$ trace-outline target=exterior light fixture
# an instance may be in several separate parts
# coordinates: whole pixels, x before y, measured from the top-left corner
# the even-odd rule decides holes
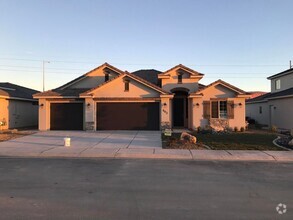
[[[90,103],[87,103],[87,107],[90,107]]]
[[[196,105],[198,108],[200,104],[198,103],[196,103]]]
[[[242,105],[242,103],[237,104],[241,107]]]
[[[43,103],[38,106],[42,108],[44,105]]]
[[[167,103],[163,103],[163,106],[167,106]]]

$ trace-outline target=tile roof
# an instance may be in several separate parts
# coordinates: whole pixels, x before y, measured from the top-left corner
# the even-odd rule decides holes
[[[140,70],[133,72],[132,73],[132,74],[137,76],[155,85],[159,86],[160,84],[160,82],[158,78],[158,74],[160,74],[163,72],[153,69],[143,69],[145,70]]]
[[[86,88],[80,89],[65,89],[63,90],[58,88],[56,89],[55,89],[39,93],[35,94],[34,96],[35,98],[42,97],[52,96],[63,97],[79,97],[80,94],[90,89]]]
[[[269,93],[267,93],[261,96],[259,96],[255,98],[247,100],[247,103],[259,102],[263,102],[269,100],[267,99],[279,98],[285,96],[289,96],[293,95],[293,87],[279,92]]]
[[[11,98],[31,99],[33,99],[33,94],[37,93],[39,91],[21,86],[14,84],[6,82],[0,82],[0,96],[3,96]]]

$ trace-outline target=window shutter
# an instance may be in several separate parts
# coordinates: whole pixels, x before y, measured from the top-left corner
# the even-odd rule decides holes
[[[210,117],[210,101],[204,101],[203,104],[203,116],[205,119],[209,119]]]
[[[227,113],[228,119],[234,119],[234,101],[227,101]]]

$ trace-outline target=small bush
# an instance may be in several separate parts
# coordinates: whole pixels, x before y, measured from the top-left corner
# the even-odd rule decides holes
[[[199,125],[197,128],[197,132],[199,133],[203,130],[202,129]]]
[[[234,132],[238,132],[238,127],[235,126],[234,128]]]
[[[245,130],[244,126],[243,128],[242,126],[240,129],[241,132],[244,132]]]
[[[277,126],[273,125],[271,127],[271,131],[276,132],[277,132]]]

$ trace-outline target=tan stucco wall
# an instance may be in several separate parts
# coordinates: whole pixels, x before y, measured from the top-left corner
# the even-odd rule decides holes
[[[171,106],[172,101],[171,101],[170,97],[161,97],[160,107],[161,123],[161,128],[171,128],[172,123],[171,122],[172,113],[171,108],[172,110],[172,104]],[[165,104],[167,105],[164,105]]]
[[[208,123],[208,119],[203,118],[203,102],[205,101],[209,101],[212,99],[226,99],[229,101],[234,101],[234,119],[227,119],[229,122],[229,127],[233,128],[236,127],[239,129],[242,127],[246,128],[245,127],[245,98],[237,98],[235,92],[228,89],[220,85],[218,85],[207,89],[202,92],[203,96],[201,97],[197,97],[191,98],[192,102],[192,115],[191,122],[188,123],[192,125],[191,129],[195,129],[199,126],[204,127],[209,124]],[[196,105],[198,102],[199,106]],[[241,105],[238,104],[241,103]]]
[[[44,99],[39,99],[39,130],[44,131],[49,130],[50,128],[50,103]]]
[[[184,73],[182,76],[182,83],[178,84],[178,78],[177,69],[176,69],[170,72],[170,78],[166,79],[162,79],[162,88],[166,91],[170,92],[170,90],[171,90],[178,87],[182,88],[186,88],[191,92],[196,92],[198,89],[198,84],[199,78],[190,78],[190,76],[188,73]]]
[[[293,73],[290,74],[276,78],[271,80],[271,92],[277,92],[287,89],[292,88],[293,84]],[[277,80],[280,79],[281,83],[281,89],[277,90],[275,88],[275,84],[276,80]]]
[[[99,69],[90,73],[85,79],[81,80],[74,84],[68,87],[69,88],[92,88],[96,87],[105,81],[105,76],[104,71],[103,69]],[[111,71],[109,74],[109,79],[111,79],[118,75],[117,73]]]
[[[93,93],[94,97],[105,98],[144,98],[155,97],[159,97],[159,92],[157,92],[150,88],[144,85],[129,78],[128,79],[130,80],[129,85],[129,91],[124,91],[124,82],[122,77],[121,77],[114,80],[110,83],[106,84],[99,88]]]
[[[1,129],[8,129],[9,116],[8,111],[8,100],[4,99],[5,98],[0,98],[0,121],[4,120],[5,122],[6,120],[6,125],[1,127],[3,128]]]
[[[261,103],[255,103],[251,104],[247,103],[246,106],[246,116],[256,120],[257,122],[258,123],[264,125],[269,125],[269,106],[267,102],[263,102]],[[262,107],[262,113],[259,112],[259,108]]]

